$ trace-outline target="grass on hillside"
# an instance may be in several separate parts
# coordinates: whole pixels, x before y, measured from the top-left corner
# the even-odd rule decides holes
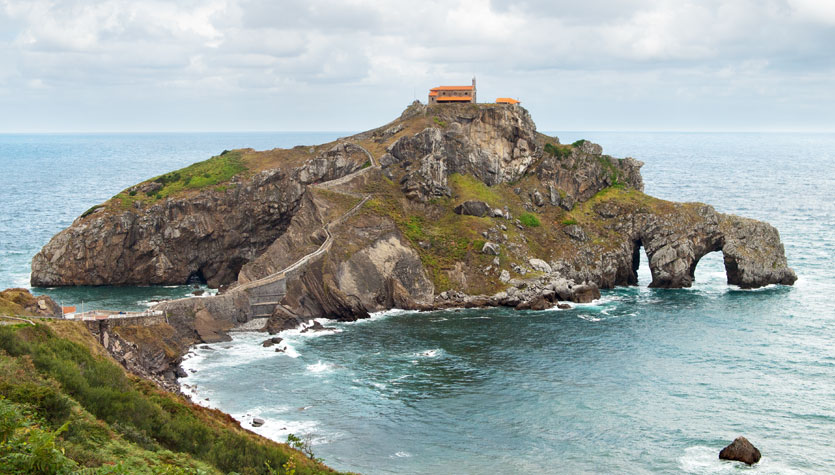
[[[158,188],[149,194],[144,193],[137,190],[124,191],[116,196],[121,202],[122,208],[130,208],[135,200],[153,202],[176,194],[184,190],[195,189],[200,189],[226,182],[247,169],[242,160],[240,151],[225,151],[221,154],[201,162],[196,163],[184,168],[161,175],[150,180],[149,184]]]
[[[31,316],[35,314],[25,311],[24,305],[33,305],[36,300],[29,292],[24,289],[11,288],[0,292],[0,315],[11,316]]]
[[[77,322],[55,322],[66,336],[76,335],[84,345],[59,336],[47,324],[0,326],[0,473],[72,473],[85,469],[84,473],[161,473],[184,474],[235,472],[245,474],[289,473],[304,474],[330,472],[327,468],[285,445],[274,443],[242,429],[227,415],[195,405],[155,387],[152,383],[127,375],[121,367],[106,357],[94,356],[88,347],[91,337],[62,327],[68,325],[82,325]]]

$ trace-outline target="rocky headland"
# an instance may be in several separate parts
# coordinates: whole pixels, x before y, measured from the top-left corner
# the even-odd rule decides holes
[[[454,307],[506,306],[538,310],[598,298],[600,289],[636,284],[640,251],[647,253],[654,288],[691,287],[699,260],[710,251],[723,253],[728,283],[744,288],[793,283],[797,278],[787,263],[778,231],[767,223],[722,213],[703,203],[673,203],[644,195],[640,160],[605,156],[600,146],[584,140],[569,145],[538,132],[527,110],[515,105],[475,104],[426,106],[416,102],[386,126],[322,145],[265,151],[237,150],[139,184],[87,212],[49,242],[32,260],[33,286],[182,284],[198,279],[222,290],[217,296],[191,298],[161,303],[170,340],[192,343],[221,341],[237,326],[254,324],[273,333],[322,317],[344,320],[364,319],[371,312],[394,308],[425,310]],[[185,345],[168,345],[169,361],[175,361]],[[173,370],[169,363],[156,361],[156,367],[170,374]]]

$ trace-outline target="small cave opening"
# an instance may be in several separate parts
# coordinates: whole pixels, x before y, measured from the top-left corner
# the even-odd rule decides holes
[[[191,273],[187,279],[186,285],[206,285],[207,282],[203,274],[202,269],[200,269]]]

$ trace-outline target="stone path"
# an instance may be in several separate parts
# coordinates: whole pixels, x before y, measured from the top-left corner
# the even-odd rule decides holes
[[[316,250],[304,256],[285,268],[272,274],[259,279],[242,284],[231,290],[233,292],[247,292],[250,302],[250,307],[253,318],[260,319],[270,317],[284,294],[284,281],[289,273],[295,271],[308,264],[329,250],[334,238],[330,231],[332,227],[341,224],[360,209],[372,196],[359,194],[345,191],[331,190],[335,187],[346,183],[380,166],[369,151],[357,144],[349,143],[347,145],[358,147],[367,155],[371,166],[361,169],[350,174],[327,182],[311,186],[332,191],[354,197],[363,197],[360,201],[336,220],[325,224],[322,228],[326,234],[327,238]]]

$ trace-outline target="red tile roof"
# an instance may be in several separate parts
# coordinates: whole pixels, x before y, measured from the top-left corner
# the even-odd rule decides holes
[[[440,86],[430,89],[430,91],[449,91],[468,90],[472,90],[473,86],[469,85],[471,86]]]
[[[512,98],[501,97],[503,98],[497,98],[495,103],[512,104],[516,104],[520,103],[520,101]]]

